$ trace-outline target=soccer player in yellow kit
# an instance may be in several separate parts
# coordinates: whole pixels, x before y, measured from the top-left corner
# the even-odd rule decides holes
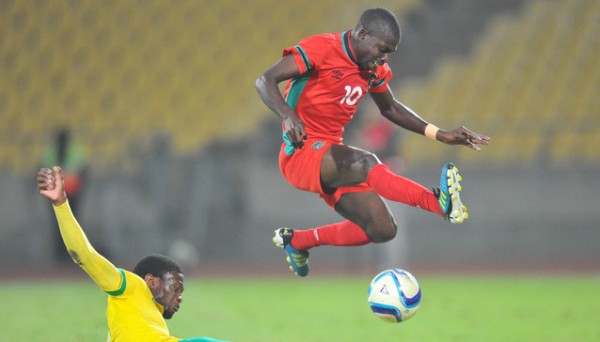
[[[63,175],[60,167],[54,165],[53,170],[41,168],[37,176],[38,189],[41,195],[52,202],[64,243],[71,257],[94,281],[100,288],[108,294],[108,303],[106,312],[109,329],[107,341],[146,342],[169,342],[173,341],[188,342],[203,342],[220,341],[206,337],[199,337],[187,339],[181,339],[171,336],[165,319],[170,319],[180,308],[184,286],[184,276],[179,266],[172,259],[158,255],[152,255],[144,258],[134,267],[134,273],[116,267],[96,251],[90,243],[81,227],[72,213],[64,190]]]

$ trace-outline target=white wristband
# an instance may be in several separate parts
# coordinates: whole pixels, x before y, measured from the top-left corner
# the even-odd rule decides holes
[[[432,124],[427,124],[426,129],[425,127],[424,135],[428,138],[433,140],[437,140],[436,137],[437,133],[439,130],[440,129],[436,126]]]

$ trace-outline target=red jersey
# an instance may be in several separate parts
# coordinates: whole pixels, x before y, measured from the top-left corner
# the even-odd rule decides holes
[[[323,139],[341,143],[345,125],[353,118],[358,104],[367,92],[380,93],[386,90],[392,74],[387,63],[372,70],[364,70],[360,69],[350,43],[351,30],[342,33],[320,34],[308,37],[300,41],[298,45],[284,49],[283,56],[292,53],[301,75],[288,81],[284,95],[286,102],[295,110],[304,123],[308,139]]]

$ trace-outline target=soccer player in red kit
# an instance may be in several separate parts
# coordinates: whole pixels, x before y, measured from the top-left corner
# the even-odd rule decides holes
[[[463,127],[450,130],[443,130],[427,122],[412,110],[395,99],[388,84],[393,75],[387,63],[389,55],[396,50],[401,38],[400,25],[392,12],[382,8],[374,8],[363,12],[355,29],[344,32],[309,36],[295,46],[284,49],[282,58],[257,78],[256,87],[263,102],[282,119],[283,141],[279,157],[279,166],[284,177],[296,188],[317,193],[337,212],[347,220],[341,222],[304,230],[280,228],[275,231],[274,243],[286,251],[292,270],[301,277],[308,274],[308,250],[319,245],[352,246],[389,241],[395,237],[396,227],[393,216],[381,197],[421,208],[444,217],[453,223],[462,223],[468,215],[459,195],[461,178],[456,167],[450,163],[444,164],[439,186],[432,191],[413,181],[393,173],[373,153],[343,144],[342,137],[345,125],[351,120],[362,97],[369,93],[383,116],[398,126],[448,144],[464,145],[480,152],[479,144],[487,145],[490,139]],[[279,91],[278,83],[288,81],[284,94]]]

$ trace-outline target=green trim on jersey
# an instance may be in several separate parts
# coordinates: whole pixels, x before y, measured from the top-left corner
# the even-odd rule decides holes
[[[380,80],[380,81],[373,84],[372,86],[374,87],[378,87],[385,83],[386,79],[386,77],[384,77],[384,78]]]
[[[286,102],[292,109],[296,109],[299,98],[311,74],[312,74],[312,70],[311,70],[292,80],[290,88],[286,97]]]
[[[118,271],[121,273],[122,277],[122,283],[121,287],[117,290],[113,291],[104,291],[109,295],[114,296],[118,296],[124,293],[127,283],[125,274],[123,270],[119,268],[118,267]]]
[[[355,58],[351,49],[350,44],[350,38],[349,31],[348,31],[341,33],[341,38],[343,49],[346,55],[357,65],[359,65],[358,61]]]
[[[310,62],[306,54],[306,53],[302,47],[298,45],[296,45],[295,48],[301,57],[305,65],[307,71],[312,69]]]

